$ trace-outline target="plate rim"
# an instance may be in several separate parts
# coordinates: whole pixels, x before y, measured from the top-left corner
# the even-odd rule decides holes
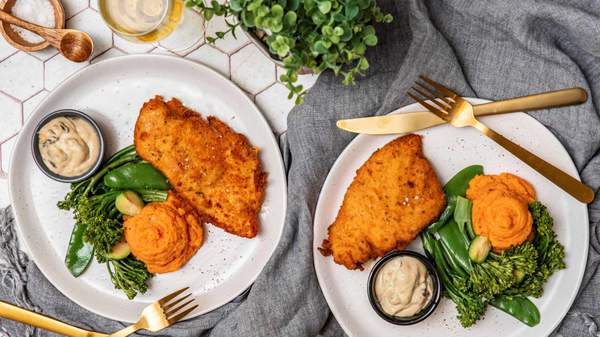
[[[211,312],[229,303],[237,297],[247,291],[261,274],[280,244],[286,226],[287,200],[287,175],[280,146],[271,127],[260,109],[245,93],[239,86],[222,74],[202,63],[171,55],[149,54],[129,54],[103,60],[89,65],[68,76],[53,89],[38,103],[20,129],[11,154],[8,178],[9,202],[11,207],[14,203],[13,193],[13,186],[16,174],[13,168],[16,164],[17,153],[16,149],[21,142],[26,141],[31,137],[21,131],[34,121],[33,117],[39,114],[39,108],[59,93],[61,89],[87,72],[103,66],[109,66],[113,63],[129,62],[130,59],[150,59],[157,60],[161,59],[165,62],[172,62],[186,64],[191,67],[195,67],[210,73],[223,81],[222,83],[230,87],[246,101],[255,113],[257,121],[270,131],[267,137],[277,151],[277,159],[275,163],[278,171],[282,173],[281,187],[284,191],[282,219],[276,242],[268,253],[268,258],[255,276],[251,277],[240,292],[231,294],[224,303],[214,305],[201,312],[193,313],[183,320],[188,320]],[[33,261],[45,278],[63,295],[80,307],[90,311],[102,317],[123,322],[134,323],[134,320],[124,319],[83,304],[73,298],[65,285],[60,284],[49,277],[45,268],[39,266],[37,262],[36,253],[31,249],[27,238],[20,225],[21,217],[16,207],[12,207],[15,221],[17,236],[28,252],[27,257]]]
[[[312,244],[313,258],[313,265],[320,288],[325,298],[329,308],[344,332],[350,337],[356,336],[343,321],[337,318],[340,312],[335,306],[331,305],[333,295],[323,286],[324,281],[319,274],[320,267],[317,266],[317,258],[324,258],[316,249],[319,245],[319,240],[315,235],[317,224],[317,215],[320,207],[324,207],[322,198],[324,187],[329,184],[332,177],[333,170],[339,165],[340,159],[348,151],[352,145],[360,139],[366,136],[378,136],[376,135],[357,134],[344,148],[340,153],[330,168],[319,192],[319,196],[315,208],[313,222],[313,240]],[[585,230],[587,233],[586,239],[587,243],[584,248],[584,257],[581,270],[577,278],[577,284],[567,306],[562,306],[560,315],[561,319],[553,323],[549,333],[553,332],[564,319],[571,308],[580,290],[583,278],[587,265],[587,257],[589,254],[589,212],[586,205],[582,204],[585,209],[584,219],[586,222]],[[543,127],[547,134],[554,138],[561,146],[561,150],[569,157],[568,167],[576,172],[576,178],[581,181],[581,178],[572,158],[560,140],[544,125],[539,121],[530,115],[523,112],[514,112],[511,114],[521,114],[526,116]],[[402,113],[413,107],[420,107],[419,103],[413,103],[401,107],[381,116]],[[475,104],[480,104],[494,102],[491,100],[472,97],[463,97],[469,102]],[[400,133],[396,135],[410,134],[408,133]]]

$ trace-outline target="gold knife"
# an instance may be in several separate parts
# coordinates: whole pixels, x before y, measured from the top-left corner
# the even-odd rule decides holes
[[[338,128],[351,132],[367,134],[389,134],[410,132],[423,129],[442,124],[446,122],[428,111],[424,111],[404,113],[398,113],[397,110],[385,116],[368,117],[342,120],[338,120],[336,124]],[[551,108],[580,104],[586,102],[588,96],[586,91],[580,87],[571,88],[520,97],[477,105],[473,105],[474,112],[475,116],[479,116],[492,115],[513,112],[521,112],[540,109]]]

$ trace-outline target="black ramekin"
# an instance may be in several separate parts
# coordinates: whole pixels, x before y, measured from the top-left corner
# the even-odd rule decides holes
[[[412,251],[399,251],[395,250],[383,256],[380,260],[376,262],[371,271],[368,280],[368,296],[370,303],[377,314],[385,320],[393,324],[400,325],[411,325],[422,321],[431,315],[437,307],[440,301],[441,295],[441,285],[438,273],[430,259],[423,255]],[[433,293],[430,301],[421,311],[414,315],[409,317],[401,317],[389,315],[383,311],[375,293],[375,281],[379,272],[384,265],[392,259],[400,256],[410,256],[418,259],[425,265],[432,280]]]
[[[48,177],[59,182],[70,183],[78,182],[86,179],[92,176],[100,167],[103,161],[105,146],[103,135],[99,126],[91,117],[81,111],[70,109],[62,109],[50,113],[43,117],[38,123],[35,128],[31,138],[31,149],[34,160],[39,169]],[[43,161],[39,148],[39,132],[42,127],[51,120],[60,117],[77,117],[82,118],[92,125],[99,137],[99,152],[98,157],[94,165],[86,172],[80,175],[72,177],[63,176],[55,173],[50,170]]]

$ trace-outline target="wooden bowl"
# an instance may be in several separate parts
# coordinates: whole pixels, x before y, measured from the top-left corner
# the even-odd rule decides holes
[[[22,38],[19,34],[12,29],[10,24],[1,21],[0,26],[0,32],[7,42],[17,49],[29,52],[41,50],[49,46],[49,42],[45,41],[38,43],[31,43]],[[48,0],[54,8],[55,28],[65,28],[65,12],[60,0]],[[6,0],[0,5],[0,9],[8,13],[12,14],[12,9],[16,1],[21,1],[19,0]]]

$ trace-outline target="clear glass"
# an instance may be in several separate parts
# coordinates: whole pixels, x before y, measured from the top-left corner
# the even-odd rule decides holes
[[[137,43],[152,43],[171,51],[179,53],[195,47],[202,42],[204,31],[204,24],[202,16],[198,13],[185,7],[184,0],[99,0],[99,7],[101,15],[108,26],[119,36],[129,41]]]

